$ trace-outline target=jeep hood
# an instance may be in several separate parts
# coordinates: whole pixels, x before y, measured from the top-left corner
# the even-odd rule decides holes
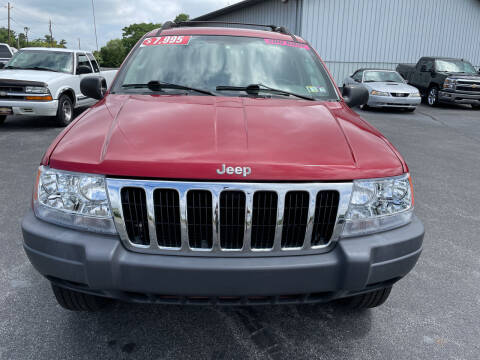
[[[50,83],[51,81],[70,75],[65,73],[47,71],[33,70],[9,69],[4,69],[6,70],[1,70],[0,75],[0,79],[9,80],[33,81],[40,82]]]
[[[112,176],[146,178],[257,181],[325,181],[394,176],[402,174],[406,169],[406,165],[390,143],[376,130],[361,119],[342,102],[315,102],[299,100],[188,96],[109,95],[64,131],[52,145],[43,162],[54,168],[73,171],[104,174]],[[251,167],[251,174],[246,178],[242,175],[217,174],[217,170],[222,168],[223,164],[234,167]]]

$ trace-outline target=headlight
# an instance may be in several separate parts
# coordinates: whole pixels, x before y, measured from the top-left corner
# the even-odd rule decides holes
[[[106,189],[105,176],[65,172],[41,166],[39,169],[36,186],[34,194],[34,209],[36,216],[48,222],[77,229],[110,234],[115,234],[116,230],[113,221]]]
[[[402,176],[392,178],[354,181],[353,189],[350,203],[342,236],[344,237],[359,236],[392,229],[407,224],[412,221],[414,200],[413,197],[413,189],[410,176],[407,174]]]
[[[455,89],[456,84],[456,80],[448,78],[446,78],[444,83],[443,86],[444,89]]]
[[[420,93],[418,92],[414,93],[412,93],[408,96],[413,97],[421,97]]]
[[[371,93],[371,95],[382,96],[390,96],[390,94],[386,92],[376,91],[377,90],[372,90]]]
[[[36,94],[50,94],[49,89],[46,87],[28,86],[25,89],[26,94],[27,93]]]

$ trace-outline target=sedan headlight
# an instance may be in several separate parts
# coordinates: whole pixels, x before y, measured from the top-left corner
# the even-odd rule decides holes
[[[389,96],[391,95],[387,92],[384,92],[373,90],[371,91],[371,95],[380,96]]]
[[[443,87],[445,89],[455,89],[456,84],[456,80],[448,78],[446,78],[444,82]]]
[[[412,93],[408,96],[413,97],[417,97],[417,98],[421,97],[420,93],[418,92],[414,93]]]
[[[354,181],[353,190],[349,207],[346,216],[346,220],[342,236],[344,237],[359,236],[392,229],[407,224],[412,221],[414,200],[413,195],[413,189],[409,173],[399,177],[369,180],[358,180]]]
[[[105,176],[76,173],[61,171],[42,166],[38,172],[36,186],[34,193],[34,210],[37,217],[48,222],[81,230],[111,234],[115,234],[116,230],[113,221],[106,189]]]
[[[25,92],[31,94],[50,94],[49,90],[47,87],[33,86],[28,86],[25,88]]]

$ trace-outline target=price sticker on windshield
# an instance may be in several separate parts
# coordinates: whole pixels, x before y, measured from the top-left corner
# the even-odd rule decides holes
[[[191,37],[192,36],[163,36],[161,37],[151,37],[144,40],[141,46],[142,47],[149,46],[170,45],[188,45],[190,41]]]

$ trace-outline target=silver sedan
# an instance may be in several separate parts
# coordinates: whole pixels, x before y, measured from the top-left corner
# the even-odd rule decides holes
[[[404,109],[412,113],[421,102],[421,97],[418,89],[407,84],[400,74],[395,71],[389,70],[365,69],[360,69],[344,80],[344,85],[355,84],[360,84],[368,90],[369,94],[369,100],[367,104],[362,107],[367,110],[369,107],[382,108],[395,108]]]

